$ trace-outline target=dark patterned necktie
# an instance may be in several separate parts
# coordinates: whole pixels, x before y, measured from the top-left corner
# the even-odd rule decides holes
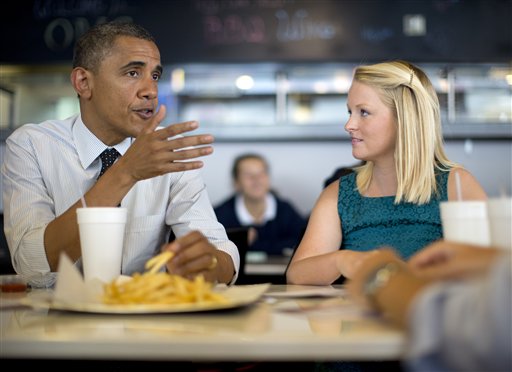
[[[115,161],[120,155],[120,153],[114,148],[104,150],[100,155],[101,163],[102,164],[100,174],[99,173],[98,180],[105,172]]]

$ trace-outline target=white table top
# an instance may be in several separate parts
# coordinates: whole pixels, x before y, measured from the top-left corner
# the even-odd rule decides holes
[[[268,361],[364,360],[398,360],[404,348],[404,334],[383,321],[364,313],[345,296],[306,298],[263,297],[258,302],[243,308],[212,312],[194,313],[119,315],[89,314],[11,306],[16,303],[11,294],[2,293],[0,297],[0,358],[96,359],[123,360]],[[272,285],[267,292],[291,291],[297,286]],[[37,289],[21,296],[36,296],[42,294]]]

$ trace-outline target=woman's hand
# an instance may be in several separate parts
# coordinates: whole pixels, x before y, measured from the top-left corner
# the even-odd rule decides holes
[[[348,279],[352,278],[359,270],[362,263],[370,257],[376,254],[377,250],[365,252],[354,251],[350,250],[341,250],[336,259],[336,265],[341,275]]]
[[[353,298],[358,302],[366,306],[370,306],[366,297],[364,287],[369,277],[373,274],[380,268],[391,262],[396,262],[405,265],[405,263],[401,260],[393,249],[387,247],[368,252],[363,256],[360,257],[357,263],[357,270],[354,270],[347,284],[347,289]]]

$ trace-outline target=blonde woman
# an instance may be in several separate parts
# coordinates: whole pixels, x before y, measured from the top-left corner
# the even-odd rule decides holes
[[[439,210],[439,201],[456,199],[456,173],[461,179],[464,200],[487,200],[485,191],[471,173],[448,159],[443,148],[439,102],[435,91],[429,79],[421,69],[405,61],[392,61],[356,68],[347,101],[350,117],[344,128],[351,136],[353,157],[366,163],[331,184],[321,193],[313,209],[303,238],[296,251],[287,271],[287,283],[298,284],[327,285],[337,280],[351,277],[364,257],[380,246],[387,245],[395,247],[404,260],[425,246],[443,236]]]

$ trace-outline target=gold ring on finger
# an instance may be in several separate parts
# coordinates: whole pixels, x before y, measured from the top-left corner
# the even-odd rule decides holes
[[[208,270],[214,270],[212,269],[216,268],[218,261],[217,257],[214,255],[212,255],[212,259],[210,265],[208,266]]]

